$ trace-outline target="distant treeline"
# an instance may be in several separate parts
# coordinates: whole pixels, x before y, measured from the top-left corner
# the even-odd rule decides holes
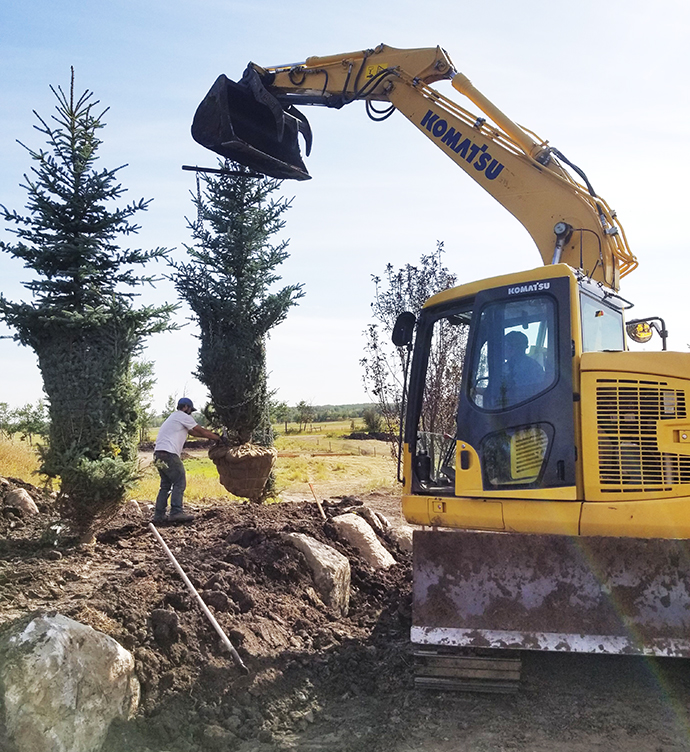
[[[371,410],[373,404],[369,403],[334,405],[312,405],[300,400],[298,404],[291,406],[284,402],[276,402],[271,405],[271,418],[274,423],[294,423],[301,424],[319,422],[330,422],[362,418],[367,410]]]

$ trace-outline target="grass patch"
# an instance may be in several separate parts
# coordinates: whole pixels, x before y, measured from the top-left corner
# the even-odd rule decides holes
[[[318,498],[331,496],[364,494],[376,490],[396,491],[399,487],[395,479],[397,466],[391,456],[389,445],[381,441],[343,439],[338,430],[349,429],[350,423],[344,421],[340,423],[326,423],[321,426],[341,426],[332,436],[327,432],[281,434],[275,439],[279,455],[275,470],[277,493],[312,499],[312,487]],[[213,499],[238,500],[221,486],[215,466],[206,456],[205,450],[193,450],[193,456],[185,460],[187,476],[186,500],[197,503]],[[30,483],[40,484],[40,476],[35,475],[40,463],[35,448],[20,440],[0,439],[0,475],[19,478]],[[128,498],[149,501],[155,500],[159,487],[160,478],[152,464],[142,468],[141,478],[128,494]],[[151,452],[141,454],[144,463],[150,462]]]
[[[0,441],[0,474],[4,477],[15,477],[34,484],[39,483],[39,477],[36,473],[41,465],[35,445],[31,446],[28,442],[17,439],[9,439],[2,437]]]
[[[220,484],[217,471],[211,459],[200,457],[195,457],[184,461],[187,478],[187,485],[184,496],[186,500],[198,502],[210,498],[216,499],[225,498],[230,500],[238,498],[231,494]],[[128,495],[129,498],[140,500],[154,501],[158,493],[160,482],[160,476],[153,465],[148,465],[142,472],[142,477]]]

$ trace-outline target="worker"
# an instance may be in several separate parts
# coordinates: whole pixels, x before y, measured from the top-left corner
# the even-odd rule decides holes
[[[538,362],[526,354],[529,343],[527,335],[520,331],[514,330],[507,333],[504,338],[504,348],[505,368],[503,381],[506,405],[515,404],[534,396],[543,389],[545,378],[544,370]]]
[[[178,401],[176,410],[164,421],[159,430],[154,449],[154,463],[161,477],[160,489],[157,496],[153,520],[154,523],[165,523],[168,498],[170,496],[170,512],[168,521],[178,523],[188,523],[193,521],[194,516],[183,511],[183,497],[186,486],[186,473],[181,457],[182,450],[188,434],[217,441],[221,441],[221,436],[197,424],[192,415],[195,409],[191,399],[184,397]]]

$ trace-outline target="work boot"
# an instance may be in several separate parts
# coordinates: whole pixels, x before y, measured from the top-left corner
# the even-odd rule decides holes
[[[170,513],[168,520],[172,523],[189,523],[193,522],[195,518],[193,514],[186,513],[183,511],[175,511]]]
[[[153,518],[152,519],[152,523],[156,525],[163,524],[167,523],[167,518],[165,514],[166,513],[162,514],[154,514]]]

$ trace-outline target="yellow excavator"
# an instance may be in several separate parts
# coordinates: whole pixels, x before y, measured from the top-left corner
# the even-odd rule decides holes
[[[393,343],[411,353],[401,456],[402,506],[407,521],[424,527],[414,534],[414,580],[412,642],[420,645],[678,656],[690,657],[690,354],[666,352],[666,328],[662,318],[625,320],[630,304],[620,293],[620,280],[638,266],[615,214],[596,192],[584,172],[559,151],[509,119],[458,71],[442,48],[401,50],[382,45],[370,50],[308,59],[302,63],[266,68],[250,63],[239,82],[220,76],[198,108],[191,129],[197,143],[271,177],[309,179],[300,151],[299,134],[311,149],[311,130],[298,105],[317,105],[338,108],[362,99],[372,120],[383,120],[397,110],[524,225],[538,248],[545,266],[463,285],[434,295],[417,314],[402,313],[393,332]],[[440,93],[431,84],[446,79],[483,113],[479,117]],[[662,339],[662,352],[629,351],[625,333],[636,342],[648,342],[655,331]]]

